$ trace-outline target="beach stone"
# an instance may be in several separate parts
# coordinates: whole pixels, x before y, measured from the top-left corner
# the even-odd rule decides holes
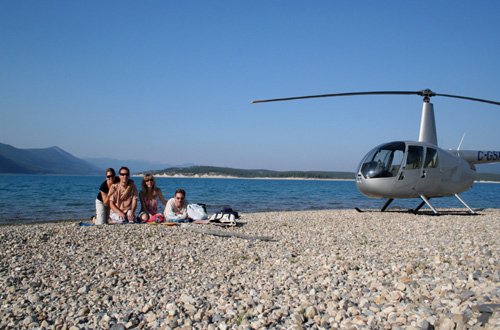
[[[142,311],[142,313],[146,314],[147,313],[154,307],[149,303],[147,303],[147,304],[143,306]]]
[[[196,301],[192,296],[184,294],[182,294],[180,298],[180,299],[183,303],[188,304],[194,305],[196,302]]]
[[[114,324],[108,329],[113,330],[124,330],[128,329],[123,324],[119,323],[118,324]]]
[[[85,308],[80,309],[78,312],[78,316],[82,316],[86,315],[90,313],[90,309],[85,307]]]
[[[38,318],[32,315],[25,317],[22,323],[25,326],[29,326],[33,323],[37,323],[38,322]]]
[[[116,270],[112,269],[111,269],[106,272],[106,276],[109,277],[115,276],[118,272]]]
[[[78,293],[82,294],[83,293],[88,293],[89,291],[89,287],[86,285],[82,287],[83,288],[78,289]]]
[[[455,323],[452,319],[445,317],[444,317],[439,320],[439,324],[437,327],[437,329],[442,330],[453,330],[455,327]]]
[[[388,315],[389,314],[395,312],[396,310],[394,306],[390,306],[382,310],[383,313]]]
[[[318,313],[317,309],[313,306],[310,306],[306,308],[304,316],[310,319],[315,317]]]
[[[291,315],[291,319],[293,323],[294,324],[299,325],[303,324],[305,320],[303,315],[301,314],[295,313]]]
[[[145,317],[145,318],[148,323],[150,323],[156,320],[157,318],[156,314],[152,313],[148,313]]]
[[[467,299],[475,295],[475,292],[471,290],[465,290],[460,293],[460,298],[463,299]]]
[[[38,303],[41,299],[40,295],[37,293],[32,294],[28,295],[28,300],[33,304],[34,304]]]

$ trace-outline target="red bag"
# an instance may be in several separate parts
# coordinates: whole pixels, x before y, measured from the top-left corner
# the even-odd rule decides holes
[[[144,222],[155,222],[159,223],[160,222],[164,222],[165,220],[164,216],[160,214],[156,214],[151,217],[146,221]]]

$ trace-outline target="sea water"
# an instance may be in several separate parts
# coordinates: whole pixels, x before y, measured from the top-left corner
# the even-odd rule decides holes
[[[187,194],[186,199],[191,203],[205,203],[209,214],[220,210],[225,207],[230,207],[241,213],[275,211],[322,210],[331,209],[352,209],[356,207],[363,209],[380,209],[386,200],[368,198],[361,194],[357,189],[354,181],[315,180],[231,179],[189,178],[156,178],[158,186],[167,200],[172,197],[178,188],[184,189]],[[23,175],[0,175],[0,224],[68,220],[79,220],[88,221],[95,212],[95,200],[99,191],[100,184],[105,180],[104,176]],[[473,209],[484,208],[500,208],[500,183],[475,183],[473,188],[460,195]],[[437,208],[465,208],[455,197],[432,199],[433,205]],[[415,208],[421,201],[417,199],[396,200],[391,204],[391,208]],[[139,191],[142,177],[132,177]]]

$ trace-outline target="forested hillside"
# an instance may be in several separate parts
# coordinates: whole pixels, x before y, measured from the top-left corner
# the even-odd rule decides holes
[[[193,167],[181,168],[177,167],[173,168],[169,168],[162,170],[147,172],[156,175],[164,175],[173,176],[177,175],[188,176],[201,176],[205,175],[212,176],[221,176],[245,178],[289,178],[312,179],[354,179],[354,172],[339,172],[317,171],[277,171],[258,169],[252,170],[221,167],[205,166],[191,166]]]
[[[355,172],[318,171],[276,171],[260,169],[239,169],[223,167],[205,166],[192,166],[190,167],[174,167],[161,170],[149,171],[142,172],[138,174],[150,173],[154,175],[181,176],[195,177],[206,176],[234,177],[239,178],[286,178],[309,179],[338,179],[355,180]],[[491,181],[500,182],[500,174],[486,173],[477,173],[476,177],[476,181]]]

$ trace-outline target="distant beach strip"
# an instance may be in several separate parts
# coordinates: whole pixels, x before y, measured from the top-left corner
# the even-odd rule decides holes
[[[352,172],[326,171],[283,171],[261,170],[250,170],[221,167],[207,166],[192,166],[190,167],[175,167],[162,170],[146,171],[133,174],[136,176],[142,176],[147,173],[160,177],[175,178],[220,178],[259,179],[287,179],[292,180],[309,179],[342,180],[355,180],[356,173]],[[481,182],[500,182],[500,174],[484,173],[476,173],[476,181]]]

